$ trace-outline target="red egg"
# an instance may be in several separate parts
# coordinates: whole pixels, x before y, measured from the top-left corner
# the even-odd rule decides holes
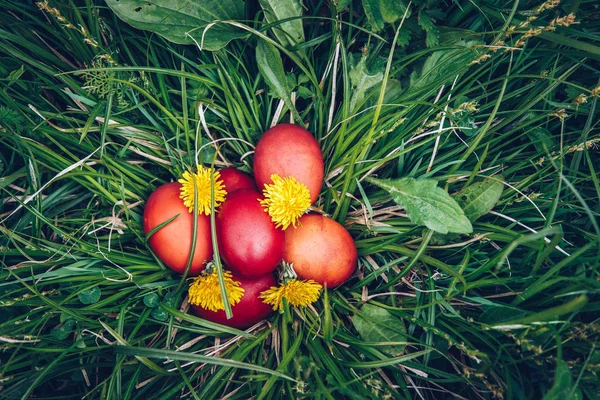
[[[340,285],[350,277],[356,268],[357,264],[357,250],[354,242],[350,234],[342,225],[330,218],[317,214],[307,214],[300,218],[298,227],[286,229],[284,260],[289,263],[293,263],[294,272],[302,279],[311,279],[330,288]]]
[[[277,174],[283,178],[292,176],[310,190],[311,203],[317,199],[322,186],[324,174],[324,163],[320,147],[318,143],[310,132],[300,126],[292,124],[279,124],[265,132],[258,142],[254,153],[254,175],[259,189],[263,190],[265,184],[271,184],[271,174]]]
[[[216,217],[217,240],[220,254],[223,260],[230,268],[234,272],[246,278],[255,278],[272,272],[277,266],[283,255],[285,233],[277,228],[258,200],[263,198],[259,193],[248,189],[240,189],[228,195],[225,202],[221,204],[219,212]]]
[[[236,190],[241,189],[248,189],[257,190],[257,188],[253,178],[248,174],[241,171],[233,167],[230,167],[219,170],[221,179],[225,187],[226,193],[231,193]]]
[[[175,219],[158,230],[149,238],[148,242],[155,255],[170,268],[182,275],[185,270],[192,246],[193,224],[193,216],[188,210],[180,196],[181,183],[173,182],[161,186],[152,193],[147,200],[143,216],[143,228],[146,235],[147,233],[176,215]],[[189,272],[190,276],[198,275],[205,267],[207,261],[211,260],[213,256],[210,227],[210,218],[203,214],[197,217],[198,222],[197,237],[194,255]]]
[[[275,312],[270,305],[264,303],[259,297],[259,294],[278,284],[272,274],[263,275],[257,279],[249,279],[233,274],[233,279],[240,282],[244,292],[240,302],[232,306],[233,317],[227,320],[225,310],[213,311],[205,309],[200,306],[191,305],[194,313],[203,319],[224,325],[239,329],[243,329],[251,326],[258,322],[267,318]]]

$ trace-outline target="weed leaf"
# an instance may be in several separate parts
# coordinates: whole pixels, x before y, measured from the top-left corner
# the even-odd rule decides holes
[[[388,344],[376,347],[386,353],[397,354],[402,353],[405,347],[406,335],[406,329],[403,321],[393,315],[383,308],[368,304],[364,304],[361,310],[360,314],[355,314],[352,318],[352,323],[364,341],[372,343],[387,342],[401,342],[403,343]]]
[[[554,148],[556,143],[550,132],[544,128],[540,127],[536,127],[526,132],[526,133],[529,138],[534,145],[537,151],[542,153]]]
[[[566,362],[562,360],[558,360],[555,375],[555,380],[553,385],[549,392],[544,396],[543,400],[560,400],[564,399],[577,400],[581,400],[582,396],[581,391],[574,386],[570,370]]]
[[[99,287],[98,286],[94,286],[94,287],[88,290],[86,290],[78,294],[78,298],[83,304],[88,305],[98,302],[101,296],[101,291]]]
[[[352,68],[349,73],[350,80],[353,88],[350,105],[350,109],[354,110],[356,106],[362,102],[368,90],[382,82],[383,78],[383,72],[374,73],[369,71],[366,66],[366,58],[362,57],[355,67]]]
[[[297,114],[291,100],[291,91],[289,87],[281,56],[278,50],[271,44],[262,40],[258,42],[256,50],[256,61],[260,73],[275,96],[283,100],[286,105],[295,115]]]
[[[503,184],[500,180],[503,180],[499,177],[498,180],[494,179],[487,179],[468,186],[453,196],[461,207],[469,220],[473,222],[490,211],[499,200],[503,190]]]
[[[265,19],[269,24],[282,20],[302,16],[302,8],[298,0],[259,0],[261,8],[265,11]],[[273,28],[273,32],[281,44],[285,46],[294,46],[304,42],[304,34],[302,20],[298,18],[280,24]]]
[[[457,202],[445,191],[437,186],[437,181],[428,179],[418,180],[411,178],[404,178],[396,180],[367,178],[369,182],[388,191],[395,202],[406,210],[408,216],[413,223],[420,225],[424,225],[433,231],[445,234],[449,232],[458,233],[472,233],[472,226],[469,220]]]
[[[238,0],[209,0],[194,2],[186,2],[186,7],[181,7],[178,2],[174,2],[170,0],[155,0],[151,2],[144,0],[106,0],[107,4],[123,21],[136,28],[153,32],[158,34],[173,42],[180,44],[199,44],[203,50],[215,51],[227,45],[231,40],[243,38],[249,36],[245,31],[226,24],[216,24],[205,30],[208,25],[216,21],[239,20],[244,18],[244,1]]]

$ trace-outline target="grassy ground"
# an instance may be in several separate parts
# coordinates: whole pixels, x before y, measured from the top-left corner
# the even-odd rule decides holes
[[[338,11],[328,2],[304,1],[304,43],[292,48],[281,41],[251,2],[245,7],[251,36],[213,52],[174,43],[121,22],[103,1],[54,0],[43,3],[0,0],[0,398],[77,398],[146,399],[193,398],[444,399],[467,398],[545,399],[598,398],[600,279],[599,177],[600,9],[596,1],[532,2],[415,1],[408,16],[380,26],[367,20],[360,1]],[[326,180],[317,205],[351,230],[360,254],[358,271],[345,285],[325,293],[313,307],[287,312],[242,333],[186,315],[185,286],[149,252],[141,226],[144,201],[156,186],[172,180],[198,162],[231,165],[251,171],[253,144],[273,123],[291,120],[305,124],[319,140],[325,156]],[[473,219],[473,233],[441,235],[413,223],[385,191],[369,183],[365,177],[433,179],[458,200],[467,186],[501,184],[503,191],[491,212]],[[258,68],[255,49],[260,42],[277,44],[292,95],[287,101]],[[276,70],[277,56],[264,65]]]

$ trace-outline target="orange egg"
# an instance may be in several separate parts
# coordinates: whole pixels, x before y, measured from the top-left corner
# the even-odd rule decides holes
[[[181,183],[175,182],[160,186],[147,199],[143,217],[143,229],[146,234],[174,216],[175,219],[158,230],[149,238],[148,242],[155,255],[170,268],[182,275],[185,270],[192,246],[193,225],[194,221],[193,216],[188,210],[180,196]],[[205,267],[207,261],[211,260],[213,255],[210,226],[210,217],[202,214],[197,216],[198,223],[197,232],[197,237],[194,255],[189,272],[190,276],[198,275]]]
[[[357,263],[357,250],[354,242],[349,232],[340,224],[330,218],[317,214],[306,214],[300,218],[298,228],[288,228],[285,232],[285,239],[284,260],[289,263],[293,263],[293,267],[298,277],[306,280],[311,279],[330,288],[340,285],[346,281],[356,269]]]
[[[293,177],[308,188],[310,192],[311,203],[317,199],[322,186],[324,174],[324,163],[320,147],[318,143],[310,132],[300,126],[292,124],[279,124],[265,132],[258,142],[255,150],[253,167],[256,182],[259,190],[263,190],[265,184],[272,184],[271,175],[276,174],[283,178],[288,177]]]

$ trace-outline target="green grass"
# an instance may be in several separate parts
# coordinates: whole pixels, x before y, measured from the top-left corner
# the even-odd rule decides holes
[[[546,27],[552,19],[575,12],[578,23],[530,38],[521,49],[491,51],[500,38],[513,45],[527,28],[505,40],[506,31],[525,20],[540,2],[413,2],[411,15],[373,34],[359,1],[338,14],[326,2],[304,1],[305,43],[289,49],[280,44],[253,4],[247,5],[249,40],[238,40],[213,53],[171,43],[152,33],[136,30],[121,22],[102,1],[50,1],[66,22],[28,2],[0,0],[0,385],[0,398],[91,398],[130,399],[210,398],[425,399],[478,398],[533,399],[598,398],[599,377],[600,212],[598,94],[592,91],[600,85],[600,9],[595,1],[565,1],[553,10],[542,12],[533,24]],[[290,122],[290,112],[263,78],[254,59],[257,42],[277,44],[294,91],[296,116],[319,140],[325,157],[326,181],[316,206],[349,228],[359,251],[358,272],[344,285],[323,295],[313,308],[288,311],[244,333],[187,315],[183,296],[177,296],[180,277],[164,267],[147,246],[141,224],[145,198],[160,184],[173,180],[195,163],[234,165],[251,172],[253,145],[274,122]],[[386,192],[364,180],[368,177],[434,179],[451,194],[488,177],[503,182],[504,190],[493,210],[475,221],[470,235],[439,235],[412,223]],[[373,342],[360,335],[352,321],[357,314],[387,334]],[[365,302],[388,310],[390,323],[373,320],[360,310]],[[427,37],[419,22],[419,13],[444,8]],[[146,306],[151,294],[159,296],[163,309]],[[375,76],[370,86],[356,86],[357,77]],[[588,101],[575,104],[582,93]]]

